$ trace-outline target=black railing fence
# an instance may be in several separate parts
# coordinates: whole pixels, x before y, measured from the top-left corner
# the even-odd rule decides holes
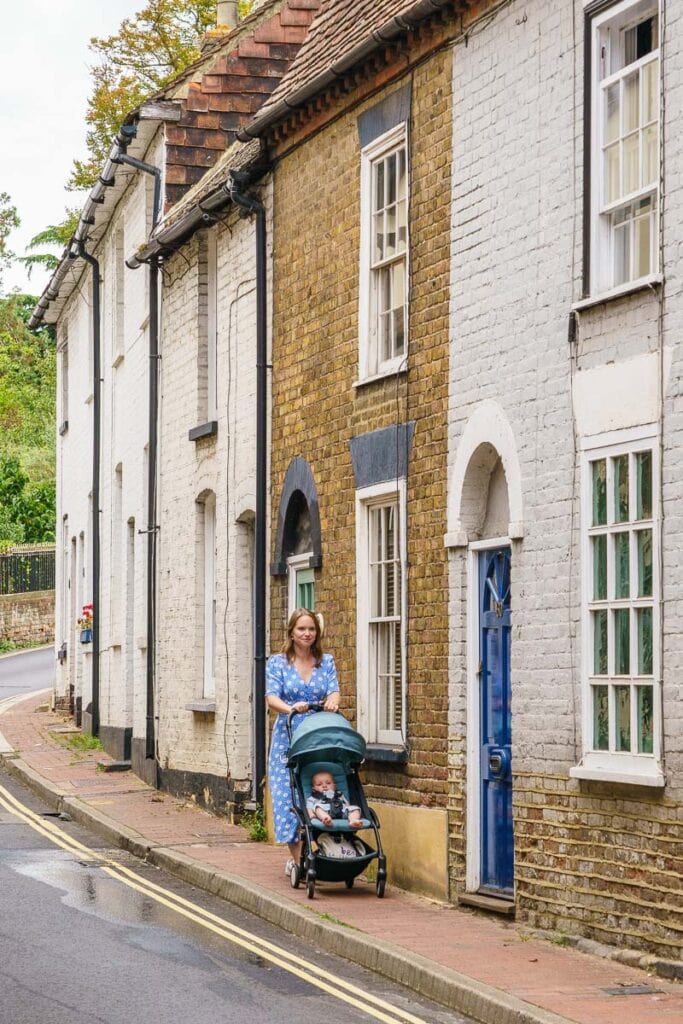
[[[26,545],[14,547],[0,555],[0,594],[4,595],[47,590],[53,590],[55,586],[55,549],[53,545]]]

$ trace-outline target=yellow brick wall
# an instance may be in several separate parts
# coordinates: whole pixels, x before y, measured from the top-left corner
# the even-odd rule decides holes
[[[360,153],[357,124],[358,114],[382,100],[395,86],[386,87],[355,107],[349,99],[346,112],[279,162],[275,171],[274,243],[272,476],[273,538],[285,471],[296,455],[310,462],[319,496],[323,565],[316,573],[316,604],[326,617],[326,647],[334,653],[340,676],[343,711],[355,713],[356,621],[355,582],[355,485],[349,446],[351,437],[397,423],[417,421],[408,472],[408,728],[410,756],[407,766],[369,767],[364,771],[368,796],[386,801],[446,808],[447,771],[447,667],[448,663],[447,564],[443,543],[447,488],[448,324],[451,121],[451,54],[447,50],[431,58],[397,84],[412,83],[410,245],[411,294],[408,374],[353,389],[358,373],[358,286],[360,226]],[[276,650],[283,639],[287,597],[285,579],[273,579],[271,591],[271,643]]]
[[[514,786],[516,905],[519,919],[539,928],[590,937],[600,942],[653,952],[670,959],[679,958],[683,933],[683,885],[681,833],[675,819],[681,810],[674,800],[629,789],[618,796],[608,784],[591,783],[591,792],[582,792],[578,784],[561,775],[515,773]]]

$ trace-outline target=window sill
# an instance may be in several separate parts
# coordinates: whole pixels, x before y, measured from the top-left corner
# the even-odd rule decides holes
[[[184,709],[196,713],[213,715],[216,711],[216,702],[212,699],[200,699],[186,704]]]
[[[189,431],[188,435],[189,441],[196,441],[200,439],[217,435],[217,431],[218,425],[217,421],[213,420],[193,428]]]
[[[366,761],[402,764],[407,763],[408,759],[408,749],[402,746],[393,746],[382,744],[367,744],[366,751]]]
[[[573,304],[572,311],[581,312],[598,305],[606,303],[642,291],[660,287],[663,283],[663,274],[651,274],[594,296],[590,296]]]
[[[399,376],[407,374],[407,365],[406,358],[403,357],[384,369],[378,373],[355,381],[352,386],[355,390],[389,378],[393,379]]]
[[[124,353],[120,351],[116,352],[112,361],[112,368],[118,368],[124,360]]]
[[[64,436],[68,430],[68,420],[64,420],[58,429],[59,436]]]
[[[571,778],[582,780],[634,785],[660,789],[665,787],[666,781],[660,766],[654,758],[646,755],[612,754],[592,751],[585,754],[580,764],[571,768],[569,773]]]

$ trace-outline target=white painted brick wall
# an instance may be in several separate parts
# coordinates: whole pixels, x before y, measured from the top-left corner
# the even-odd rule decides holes
[[[256,318],[254,221],[233,218],[217,227],[218,323],[218,436],[193,442],[188,439],[189,430],[204,421],[205,397],[201,292],[207,288],[198,258],[200,243],[197,237],[165,265],[164,278],[159,506],[161,530],[159,548],[158,692],[160,759],[163,767],[247,780],[251,772],[252,596],[253,546],[248,522],[255,507],[255,456]],[[216,713],[210,717],[187,710],[184,705],[202,696],[203,664],[203,600],[201,588],[203,553],[198,544],[200,512],[197,500],[206,490],[216,494],[216,593],[217,599],[216,674]],[[268,194],[268,236],[270,240],[270,198]]]
[[[57,435],[56,456],[57,519],[62,537],[64,517],[67,517],[68,534],[67,575],[65,579],[63,558],[58,560],[56,578],[56,608],[66,607],[67,630],[56,637],[58,645],[66,641],[69,659],[56,669],[56,690],[62,696],[73,684],[76,697],[84,697],[84,705],[90,698],[90,679],[86,669],[88,662],[80,643],[76,622],[80,616],[82,605],[91,601],[91,593],[88,584],[88,566],[90,559],[90,532],[88,496],[91,490],[92,474],[92,384],[89,354],[91,331],[89,320],[89,288],[90,274],[84,272],[57,328],[60,338],[65,330],[68,337],[68,430],[62,435]],[[62,364],[59,360],[58,394],[62,393]]]
[[[490,398],[502,405],[514,433],[522,474],[525,531],[523,543],[513,545],[513,736],[515,767],[520,771],[566,773],[581,758],[579,473],[574,451],[568,319],[572,304],[581,297],[583,142],[583,4],[552,5],[534,0],[502,9],[485,28],[454,49],[454,108],[452,338],[450,401],[450,466],[467,421],[478,402]],[[680,383],[683,373],[679,340],[683,323],[683,303],[679,297],[683,151],[679,143],[683,103],[682,13],[669,10],[663,62],[666,100],[665,142],[664,269],[666,280],[661,336],[672,365],[664,386],[663,473],[664,543],[664,735],[669,794],[680,793],[683,763],[682,638],[679,625],[683,602],[678,581],[683,548],[683,408]],[[659,304],[655,293],[645,292],[581,313],[575,374],[659,350]],[[451,705],[452,763],[463,753],[456,739],[466,733],[465,709],[461,699],[465,648],[462,578],[465,563],[451,555]],[[620,427],[643,422],[642,409],[624,407]]]
[[[516,767],[522,770],[531,761],[537,763],[540,730],[544,736],[543,767],[550,770],[574,761],[576,738],[572,709],[573,685],[565,643],[569,620],[575,617],[566,572],[558,574],[557,565],[567,566],[571,531],[573,455],[566,319],[572,302],[572,115],[571,10],[549,11],[547,4],[525,4],[527,20],[518,25],[521,9],[514,4],[454,51],[454,148],[452,332],[450,423],[451,460],[469,416],[480,401],[492,398],[502,406],[515,434],[524,490],[525,542],[514,547],[513,712]],[[456,617],[452,630],[452,678],[462,678],[463,628]],[[459,712],[450,726],[457,734],[465,733],[464,706],[456,701]],[[551,718],[552,730],[543,727]]]
[[[100,260],[101,288],[101,406],[102,414],[100,490],[100,537],[101,575],[100,598],[100,724],[121,727],[134,725],[135,736],[144,736],[146,700],[146,604],[145,581],[146,536],[136,533],[147,525],[144,449],[148,438],[147,396],[148,390],[148,269],[124,270],[123,359],[115,358],[115,233],[123,227],[125,258],[145,239],[149,190],[143,178],[133,174],[129,188],[123,196],[94,255]],[[58,325],[58,333],[66,323],[69,341],[69,430],[57,443],[58,523],[68,514],[69,538],[85,534],[88,566],[91,558],[91,542],[87,500],[92,488],[92,354],[88,352],[92,339],[89,283],[92,271],[85,269]],[[64,691],[75,676],[78,696],[85,685],[84,708],[90,699],[90,647],[82,651],[74,633],[67,664],[58,671],[58,690]],[[132,570],[135,616],[134,628],[126,630],[126,550],[129,519],[135,522],[135,552]],[[119,522],[114,522],[112,505],[114,471],[121,465],[122,493]],[[118,622],[112,622],[113,588],[119,588],[121,598]],[[118,566],[113,564],[113,541],[116,530],[121,538],[121,555]],[[58,559],[56,607],[62,602],[63,572]],[[77,604],[92,600],[91,586],[83,582]],[[158,140],[146,155],[153,164],[160,156]]]

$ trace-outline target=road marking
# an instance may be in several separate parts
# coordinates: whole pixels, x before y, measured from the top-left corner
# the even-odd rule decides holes
[[[37,697],[43,694],[52,694],[52,688],[45,688],[39,690],[27,692],[22,692],[14,694],[0,700],[0,714],[2,714],[16,704],[24,701],[32,697]]]
[[[428,1024],[424,1020],[369,993],[341,977],[329,972],[275,944],[226,921],[183,897],[144,878],[129,868],[91,849],[69,835],[53,822],[45,819],[24,805],[5,788],[0,785],[0,805],[53,843],[81,860],[99,864],[104,872],[136,891],[235,944],[361,1011],[384,1024]]]

